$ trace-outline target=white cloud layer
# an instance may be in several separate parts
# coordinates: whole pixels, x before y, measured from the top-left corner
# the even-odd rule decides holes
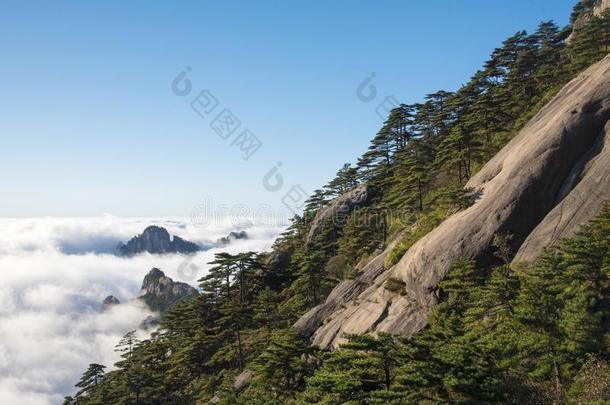
[[[153,266],[162,269],[169,277],[196,285],[196,280],[204,276],[214,254],[223,250],[234,253],[248,250],[263,251],[268,249],[283,227],[222,220],[213,226],[198,228],[179,218],[155,219],[125,219],[108,216],[99,218],[68,218],[0,219],[0,342],[0,404],[60,404],[63,396],[73,392],[73,386],[89,363],[96,362],[110,367],[117,359],[114,347],[124,333],[135,328],[149,313],[145,307],[127,302],[138,293],[144,276]],[[151,224],[166,227],[170,233],[204,245],[209,245],[231,231],[245,229],[251,237],[247,240],[237,241],[224,248],[216,247],[197,254],[189,261],[189,271],[180,271],[187,258],[181,254],[160,256],[145,254],[129,258],[121,258],[110,254],[120,241],[126,241]],[[101,313],[101,303],[107,295],[115,295],[123,304]]]

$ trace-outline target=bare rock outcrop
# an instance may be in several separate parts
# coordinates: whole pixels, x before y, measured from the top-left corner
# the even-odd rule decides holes
[[[197,244],[185,240],[177,236],[173,236],[173,240],[166,228],[155,226],[149,226],[144,230],[142,234],[135,237],[130,240],[125,244],[119,244],[118,251],[121,256],[131,256],[146,252],[153,254],[161,254],[174,253],[191,254],[202,250]]]
[[[161,269],[153,268],[145,277],[138,298],[147,304],[150,310],[162,312],[177,302],[196,297],[199,295],[198,290],[186,283],[173,281],[170,277],[167,277]]]
[[[529,235],[518,251],[513,263],[522,262],[532,262],[545,247],[556,244],[560,239],[573,236],[580,226],[588,221],[598,213],[605,201],[610,201],[610,135],[610,124],[607,124],[588,153],[575,166],[563,185],[562,191],[557,199],[558,203]]]
[[[238,392],[243,390],[251,381],[254,377],[254,373],[250,370],[244,370],[244,371],[239,374],[239,375],[235,377],[234,384],[234,389]]]
[[[392,243],[382,252],[377,252],[370,261],[363,263],[362,267],[356,266],[353,278],[341,281],[333,290],[329,295],[324,303],[313,308],[304,315],[294,324],[294,328],[302,335],[310,338],[314,333],[325,321],[329,321],[328,317],[340,308],[353,300],[372,284],[385,270],[384,263],[386,257],[398,241],[398,239]]]
[[[573,80],[546,106],[492,159],[466,185],[477,192],[478,200],[470,207],[453,215],[411,247],[393,268],[383,271],[362,291],[355,296],[343,282],[330,294],[346,296],[339,306],[318,308],[316,313],[309,312],[296,324],[309,332],[315,323],[320,325],[312,334],[312,343],[323,348],[335,347],[341,342],[342,333],[366,333],[385,332],[399,334],[412,334],[425,326],[428,313],[438,301],[437,286],[458,258],[468,258],[483,262],[490,258],[490,248],[494,235],[501,233],[512,234],[515,251],[523,245],[519,257],[535,258],[544,248],[592,217],[608,193],[608,180],[610,173],[606,136],[610,114],[610,57],[606,57]],[[401,280],[407,285],[403,294],[392,293],[382,286],[389,276]],[[544,236],[551,227],[553,237]]]
[[[594,7],[593,14],[597,16],[601,16],[606,9],[610,8],[610,0],[598,0],[596,5]]]
[[[572,31],[567,39],[567,42],[570,43],[573,41],[575,36],[578,35],[578,31],[582,29],[590,20],[592,15],[599,17],[604,13],[604,11],[610,8],[610,0],[596,0],[596,1],[591,10],[587,13],[582,15],[574,22],[572,27]]]
[[[117,298],[112,295],[109,295],[103,300],[102,305],[102,311],[105,311],[115,306],[120,304],[120,302]]]
[[[347,218],[355,209],[362,208],[369,202],[373,195],[373,191],[368,185],[360,185],[330,202],[329,205],[319,210],[316,215],[311,225],[306,244],[311,245],[322,232],[328,227],[335,228],[339,228],[344,225]]]
[[[270,273],[275,274],[282,274],[286,272],[292,261],[292,256],[294,252],[294,248],[290,247],[279,247],[271,251],[267,257],[266,262],[268,268]]]
[[[247,232],[242,230],[243,231],[232,231],[225,237],[218,239],[217,243],[221,244],[222,245],[227,245],[233,243],[234,241],[241,240],[245,240],[249,238],[249,236]]]

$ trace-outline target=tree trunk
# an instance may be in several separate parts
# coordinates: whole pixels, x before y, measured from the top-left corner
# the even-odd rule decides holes
[[[384,367],[385,377],[386,391],[389,391],[390,389],[391,382],[390,373],[389,367],[385,366],[387,367]]]
[[[237,340],[238,342],[238,364],[240,371],[243,371],[244,367],[244,361],[243,357],[242,344],[240,330],[238,326],[236,329]]]
[[[419,207],[420,211],[423,211],[423,193],[421,179],[418,179],[418,191],[419,203]]]
[[[562,382],[562,377],[555,358],[555,353],[554,349],[552,353],[553,357],[553,367],[555,376],[556,394],[558,398],[558,403],[564,405],[562,404],[566,404],[565,394]]]

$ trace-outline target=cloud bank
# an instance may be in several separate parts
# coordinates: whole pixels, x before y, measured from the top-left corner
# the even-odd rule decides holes
[[[144,275],[153,267],[161,268],[171,278],[196,285],[196,280],[204,276],[215,253],[226,251],[234,253],[250,250],[267,251],[284,226],[259,226],[241,221],[236,228],[235,221],[225,220],[205,228],[199,228],[180,218],[149,219],[145,218],[125,219],[107,216],[98,218],[77,218],[0,219],[0,275],[3,287],[0,293],[0,403],[39,404],[60,404],[64,395],[74,392],[73,385],[89,363],[96,362],[111,367],[118,358],[113,349],[123,334],[137,327],[150,312],[142,306],[128,301],[138,293]],[[182,255],[159,256],[144,254],[129,258],[120,258],[111,254],[120,241],[125,241],[141,232],[147,226],[153,224],[165,227],[170,233],[204,245],[209,245],[231,231],[245,229],[251,237],[247,240],[239,240],[225,247],[215,247],[189,258]],[[123,304],[102,313],[101,302],[108,295],[115,295]],[[187,273],[180,271],[186,261],[192,265]]]

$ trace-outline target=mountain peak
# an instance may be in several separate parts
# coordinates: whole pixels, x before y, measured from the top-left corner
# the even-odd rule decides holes
[[[176,236],[172,238],[168,231],[164,228],[159,226],[151,225],[144,229],[143,233],[133,238],[125,244],[121,244],[118,249],[121,256],[132,256],[140,253],[147,252],[153,254],[179,253],[188,254],[194,253],[202,249],[196,244]]]
[[[186,299],[195,297],[199,295],[197,289],[183,282],[175,282],[169,277],[167,277],[163,271],[157,268],[152,268],[144,278],[141,289],[138,297],[145,302],[152,310],[163,312],[176,302]]]
[[[220,238],[217,242],[224,245],[229,244],[236,240],[241,240],[248,239],[249,236],[247,232],[242,230],[243,231],[232,231],[225,237]]]
[[[102,305],[102,310],[106,310],[113,306],[121,304],[120,303],[120,302],[117,298],[112,295],[109,295],[103,300]]]

